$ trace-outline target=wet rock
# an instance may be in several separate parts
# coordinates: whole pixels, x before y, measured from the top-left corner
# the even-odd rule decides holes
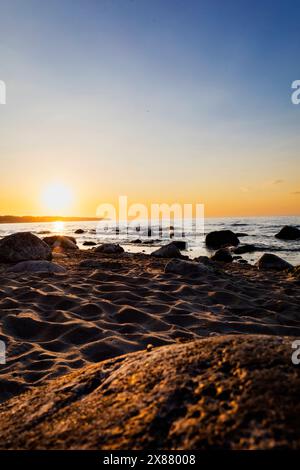
[[[75,238],[70,236],[55,235],[53,236],[46,237],[42,240],[45,242],[50,246],[52,250],[63,250],[61,251],[68,250],[77,250],[78,248]]]
[[[300,231],[297,227],[289,226],[284,226],[275,236],[276,238],[286,240],[293,240],[300,239]]]
[[[96,246],[97,244],[95,242],[91,241],[84,241],[83,244],[83,246]]]
[[[182,240],[174,240],[170,243],[172,244],[178,248],[180,250],[186,250],[188,246],[187,242]]]
[[[292,268],[294,267],[289,263],[276,255],[267,253],[266,253],[257,261],[256,265],[257,265],[259,269],[265,269],[276,270],[280,271]]]
[[[220,248],[220,249],[215,252],[215,254],[210,258],[214,261],[227,262],[232,262],[233,259],[231,254],[229,250],[226,248]]]
[[[85,230],[81,229],[77,229],[77,231],[76,229],[74,233],[77,234],[81,234],[85,233]]]
[[[152,256],[162,258],[182,258],[182,256],[179,249],[172,242],[168,244],[163,246],[151,253]]]
[[[51,260],[52,255],[51,250],[47,244],[38,237],[29,232],[20,232],[7,236],[0,240],[0,262],[15,262],[31,260]]]
[[[208,247],[213,249],[217,249],[228,246],[236,246],[239,244],[239,240],[235,233],[230,230],[222,230],[218,231],[214,231],[207,234],[206,237],[205,242]]]

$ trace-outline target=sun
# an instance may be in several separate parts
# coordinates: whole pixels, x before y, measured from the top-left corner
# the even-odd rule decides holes
[[[74,195],[72,190],[66,185],[62,183],[54,183],[47,185],[44,189],[42,193],[42,202],[44,207],[54,215],[60,215],[70,209],[74,199]]]

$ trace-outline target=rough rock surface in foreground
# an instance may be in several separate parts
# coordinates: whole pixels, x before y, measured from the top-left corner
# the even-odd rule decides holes
[[[163,347],[147,352],[134,353],[97,364],[52,381],[47,385],[30,391],[3,404],[0,409],[0,448],[43,449],[189,449],[226,448],[239,449],[300,448],[300,401],[300,368],[291,364],[291,340],[272,336],[250,335],[216,337]]]

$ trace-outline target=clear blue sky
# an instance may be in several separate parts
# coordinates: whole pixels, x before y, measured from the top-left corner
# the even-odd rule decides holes
[[[48,2],[35,0],[0,0],[0,79],[7,83],[7,106],[0,106],[0,182],[1,190],[0,213],[43,213],[39,197],[42,187],[58,179],[74,189],[77,199],[72,210],[73,214],[93,215],[98,202],[112,202],[120,194],[126,194],[136,202],[204,202],[209,215],[298,213],[300,185],[299,176],[300,106],[291,105],[291,82],[300,78],[300,2],[296,0],[278,1],[212,0],[52,0]]]

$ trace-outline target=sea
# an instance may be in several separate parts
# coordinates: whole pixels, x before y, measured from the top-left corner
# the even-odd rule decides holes
[[[101,222],[94,221],[70,222],[22,223],[0,224],[0,238],[18,232],[29,231],[42,238],[51,235],[65,235],[75,237],[78,245],[81,249],[91,249],[91,246],[84,245],[85,242],[93,242],[97,244],[108,242],[119,243],[127,252],[141,252],[150,254],[154,250],[170,241],[179,239],[187,241],[187,249],[182,252],[192,259],[201,255],[211,256],[213,252],[205,247],[205,235],[211,231],[228,229],[243,235],[240,239],[240,244],[254,244],[259,250],[241,256],[253,265],[264,253],[274,253],[294,265],[300,265],[300,240],[288,241],[280,240],[274,237],[284,225],[290,225],[300,228],[300,216],[283,217],[261,217],[205,218],[203,228],[197,232],[195,228],[195,223],[192,219],[182,228],[181,224],[176,225],[174,220],[171,229],[159,231],[159,223],[152,225],[151,237],[149,237],[149,224],[145,222],[125,230],[122,225],[116,229],[115,224],[109,221]],[[74,234],[78,229],[84,230],[82,234]]]

